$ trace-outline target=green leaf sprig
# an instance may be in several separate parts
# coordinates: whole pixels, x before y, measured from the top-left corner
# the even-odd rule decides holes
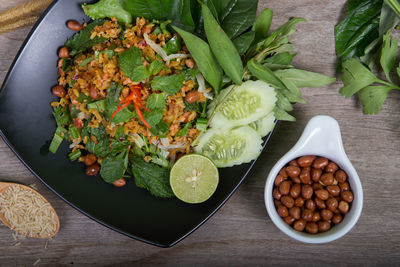
[[[380,112],[383,104],[387,97],[389,92],[394,89],[400,90],[399,86],[392,82],[390,75],[390,73],[395,66],[396,55],[398,50],[398,38],[391,38],[391,33],[389,30],[383,37],[383,41],[380,59],[380,65],[384,71],[387,81],[378,78],[365,66],[358,60],[354,58],[349,59],[342,64],[343,73],[341,78],[345,86],[340,89],[340,93],[347,98],[352,96],[358,93],[358,95],[362,103],[364,114],[376,114]],[[398,77],[400,77],[400,66],[396,69]]]

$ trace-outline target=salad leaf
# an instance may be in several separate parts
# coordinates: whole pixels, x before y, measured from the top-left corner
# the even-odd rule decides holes
[[[273,72],[279,77],[281,77],[291,81],[296,86],[301,88],[305,87],[314,88],[318,88],[323,86],[328,85],[336,81],[336,78],[332,78],[321,74],[307,71],[298,69],[286,69],[284,70],[280,70]]]
[[[146,106],[151,112],[144,111],[144,117],[151,127],[151,129],[150,129],[153,134],[157,135],[161,134],[160,132],[159,125],[163,123],[162,120],[163,115],[166,107],[165,94],[163,93],[158,94],[156,93],[152,93],[147,100]]]
[[[136,17],[144,17],[151,20],[172,20],[172,24],[176,26],[184,29],[187,31],[193,32],[196,26],[193,19],[191,7],[191,0],[127,0],[129,1],[124,1],[123,8],[132,14]]]
[[[126,171],[128,166],[128,155],[127,151],[125,151],[114,157],[112,156],[108,156],[104,158],[103,158],[100,171],[100,174],[104,181],[108,183],[112,183],[122,178]]]
[[[244,73],[243,65],[239,54],[237,50],[232,42],[226,33],[222,30],[220,26],[213,16],[209,9],[206,5],[202,4],[202,8],[204,19],[204,26],[208,41],[210,45],[212,51],[216,57],[218,62],[227,75],[231,78],[234,83],[238,84],[242,84],[242,77]]]
[[[101,0],[94,4],[87,5],[83,3],[82,8],[87,16],[88,16],[94,20],[104,18],[111,18],[115,17],[119,21],[125,23],[132,23],[132,17],[130,13],[125,10],[122,6],[121,0]]]
[[[149,66],[149,70],[148,70],[150,75],[157,75],[161,70],[166,69],[167,69],[160,60],[154,60],[154,62],[153,60]]]
[[[184,127],[178,132],[176,136],[186,136],[188,134],[189,130],[192,126],[192,124],[190,123],[186,123]]]
[[[391,88],[387,86],[368,86],[364,88],[359,92],[359,97],[362,103],[363,107],[364,114],[377,114],[381,111],[382,107],[382,106],[388,95],[388,92],[393,88]]]
[[[211,51],[210,46],[203,40],[196,36],[177,27],[173,27],[182,37],[191,55],[195,61],[197,65],[199,70],[214,89],[217,94],[220,89],[222,81],[223,74],[222,70]]]
[[[185,80],[185,75],[186,74],[183,73],[179,74],[175,74],[167,76],[157,76],[151,81],[151,85],[154,90],[162,91],[168,93],[169,95],[173,95],[180,91],[183,86],[183,84]]]
[[[272,22],[273,15],[273,11],[271,9],[267,8],[266,7],[261,13],[256,20],[253,26],[253,30],[255,33],[255,41],[260,40],[267,37],[269,32],[270,27]]]
[[[148,190],[153,195],[158,197],[169,198],[174,197],[169,181],[169,175],[170,171],[155,164],[146,162],[142,159],[138,157],[132,157],[130,160],[132,167],[132,172],[135,178],[135,182],[137,186]]]
[[[86,50],[97,44],[102,43],[106,41],[106,38],[100,37],[96,37],[92,39],[90,38],[92,30],[97,26],[102,25],[104,24],[105,20],[99,19],[101,20],[96,20],[90,23],[84,28],[79,32],[75,34],[70,38],[66,41],[65,45],[68,49],[71,56],[73,56]]]
[[[141,58],[142,54],[140,49],[136,47],[131,47],[119,55],[118,63],[123,73],[130,78],[133,79],[136,71],[135,68],[142,66],[142,60]]]
[[[131,142],[126,140],[124,141],[117,140],[113,140],[111,144],[111,155],[114,156],[127,150],[127,149],[131,143]]]
[[[255,33],[254,31],[250,31],[246,33],[232,40],[232,41],[239,53],[241,55],[245,54],[254,40],[255,38]]]
[[[218,7],[219,12],[224,11],[219,14],[219,18],[220,24],[222,28],[226,33],[228,37],[232,39],[238,36],[248,29],[253,25],[256,18],[257,7],[258,5],[258,0],[232,0],[222,9]],[[221,1],[219,0],[214,0],[214,3]],[[222,5],[225,3],[221,3]]]
[[[116,83],[112,83],[110,87],[107,90],[107,97],[105,103],[105,109],[104,113],[106,118],[110,119],[115,110],[117,109],[119,101],[119,97],[123,86]],[[112,122],[115,124],[128,121],[136,116],[136,113],[130,110],[128,105],[128,107],[127,107],[123,109],[115,115]]]
[[[391,39],[391,34],[389,30],[383,37],[383,42],[380,63],[385,73],[387,80],[391,81],[390,75],[390,71],[395,65],[396,61],[396,57],[398,49],[398,39],[397,37],[392,40]]]
[[[335,27],[336,49],[338,56],[341,61],[354,57],[360,57],[364,55],[366,47],[374,40],[379,37],[379,24],[382,5],[383,1],[381,0],[368,0],[358,4],[355,3],[351,5],[348,16],[340,23]]]
[[[385,1],[383,4],[380,17],[379,30],[379,34],[380,36],[384,35],[387,31],[392,29],[399,23],[400,19],[398,15],[394,11]]]

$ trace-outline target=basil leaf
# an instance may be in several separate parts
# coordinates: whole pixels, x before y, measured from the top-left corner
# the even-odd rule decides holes
[[[379,37],[379,31],[378,29],[382,4],[382,0],[372,0],[368,1],[365,1],[354,8],[353,7],[349,10],[351,11],[344,20],[335,27],[336,49],[339,59],[343,61],[346,59],[353,57],[360,57],[364,55],[365,48],[374,40]]]
[[[85,14],[94,20],[102,18],[107,18],[105,17],[111,18],[116,17],[119,22],[126,23],[132,23],[132,17],[130,13],[123,9],[122,5],[120,0],[101,0],[94,4],[87,5],[83,3],[82,8]]]
[[[298,69],[288,69],[284,70],[279,70],[274,72],[278,77],[282,77],[293,82],[296,86],[301,88],[305,87],[314,88],[318,88],[332,83],[337,80],[335,79],[337,78],[332,78],[321,74],[307,71]]]
[[[214,89],[217,94],[221,86],[223,74],[222,70],[211,51],[210,46],[204,41],[198,37],[188,32],[182,30],[176,27],[173,27],[180,35],[183,39],[191,55],[195,61],[197,65],[199,70],[203,75],[208,82]]]
[[[383,69],[388,80],[391,81],[390,74],[391,68],[392,70],[395,65],[397,52],[398,50],[398,39],[397,37],[392,40],[391,39],[391,31],[388,31],[383,37],[383,42],[381,55],[380,62]]]
[[[67,40],[65,44],[69,51],[70,56],[73,56],[86,50],[97,44],[102,43],[106,41],[106,38],[100,37],[96,37],[92,39],[90,38],[92,30],[97,26],[103,25],[106,21],[104,20],[95,20],[87,25],[87,26]]]
[[[132,79],[135,77],[135,68],[136,68],[142,65],[142,61],[141,56],[142,58],[142,53],[140,49],[136,47],[131,47],[119,55],[118,63],[123,73],[128,77]]]
[[[253,26],[253,31],[255,31],[255,40],[257,41],[267,37],[269,32],[273,17],[273,12],[271,9],[267,8],[260,13]]]
[[[115,157],[110,156],[103,158],[101,166],[100,174],[104,181],[108,183],[112,183],[122,178],[125,173],[127,169],[128,163],[128,154],[126,150],[124,154],[124,152]]]
[[[146,162],[142,159],[138,157],[131,157],[130,161],[132,165],[132,172],[135,178],[135,182],[138,187],[143,188],[149,191],[153,195],[159,197],[167,198],[171,198],[175,196],[171,188],[169,181],[169,175],[170,171],[168,169],[160,167],[155,164]]]
[[[204,26],[208,41],[213,52],[222,68],[225,72],[232,80],[235,84],[242,84],[242,77],[244,73],[242,62],[239,54],[232,42],[226,33],[222,29],[211,13],[209,9],[206,5],[202,4],[202,7],[204,19]]]
[[[274,115],[277,120],[288,121],[296,121],[295,117],[292,116],[285,111],[277,107],[275,107],[274,110]]]
[[[231,0],[224,10],[225,12],[220,15],[220,22],[222,29],[227,33],[228,37],[232,39],[238,36],[248,29],[253,25],[256,18],[257,7],[258,5],[258,0]],[[220,0],[214,0],[214,3],[218,2]],[[204,10],[203,14],[204,16]]]
[[[266,67],[263,66],[254,59],[253,59],[248,62],[247,66],[249,70],[252,74],[253,75],[259,79],[262,80],[267,83],[270,84],[276,88],[285,88],[285,86],[282,82],[271,70]]]
[[[387,97],[388,93],[391,89],[390,87],[384,86],[368,86],[359,91],[359,97],[362,103],[363,107],[363,113],[366,114],[378,114],[381,110],[383,104]]]
[[[181,74],[177,74],[166,76],[157,76],[151,81],[151,85],[154,90],[157,90],[165,92],[169,94],[169,95],[173,95],[180,91],[183,86],[183,84],[185,80],[185,75],[186,74],[182,73]]]
[[[265,60],[266,63],[271,63],[281,65],[287,65],[291,64],[292,61],[296,54],[291,54],[288,52],[282,52],[284,53],[275,54],[274,56],[270,57]]]
[[[255,33],[254,31],[250,31],[246,33],[232,40],[232,41],[240,55],[242,55],[246,53],[246,52],[249,48],[255,37]]]
[[[191,12],[191,5],[192,5],[190,0],[129,0],[124,2],[123,7],[136,17],[144,17],[150,20],[173,20],[172,24],[191,32],[195,30],[195,24]]]
[[[338,91],[344,96],[348,98],[363,88],[368,86],[374,83],[379,81],[371,71],[364,66],[356,59],[353,58],[346,61],[342,64],[343,74],[341,78],[345,86]]]
[[[384,1],[382,8],[380,17],[379,30],[379,35],[381,36],[385,34],[388,30],[391,30],[399,23],[400,19],[391,7],[385,2]]]

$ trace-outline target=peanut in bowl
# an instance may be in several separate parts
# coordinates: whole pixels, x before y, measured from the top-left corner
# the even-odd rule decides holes
[[[315,244],[331,242],[343,236],[351,230],[357,222],[361,214],[363,203],[363,195],[361,183],[356,171],[344,151],[339,126],[336,120],[328,116],[315,116],[307,125],[301,137],[297,143],[285,156],[281,158],[271,170],[267,179],[265,190],[265,203],[269,216],[276,226],[287,235],[302,242]]]

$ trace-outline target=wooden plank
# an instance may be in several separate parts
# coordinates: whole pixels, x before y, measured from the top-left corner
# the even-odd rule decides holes
[[[43,240],[26,240],[14,241],[8,228],[0,228],[0,266],[31,265],[39,258],[42,265],[100,265],[117,264],[122,266],[139,265],[204,265],[208,264],[223,265],[305,264],[322,265],[344,264],[365,265],[392,264],[400,262],[400,208],[400,188],[398,184],[400,153],[400,94],[393,92],[378,116],[362,116],[360,104],[354,99],[345,99],[337,93],[340,86],[339,82],[320,89],[302,89],[307,105],[296,105],[294,114],[299,121],[292,123],[280,122],[266,150],[261,156],[252,172],[238,191],[219,212],[197,231],[173,248],[161,249],[132,240],[94,222],[70,207],[39,183],[0,139],[0,180],[21,182],[27,184],[35,183],[40,191],[55,207],[62,223],[60,233],[52,240],[47,242]],[[273,225],[266,212],[263,200],[264,184],[269,171],[275,162],[289,150],[299,137],[307,121],[316,114],[326,114],[335,117],[341,125],[345,147],[361,178],[365,195],[363,213],[358,223],[352,231],[340,240],[325,245],[306,245],[291,239],[283,234]],[[292,37],[298,54],[293,65],[310,70],[336,76],[336,63],[333,28],[343,13],[345,0],[332,1],[326,0],[271,1],[260,0],[259,8],[271,7],[275,13],[274,28],[293,17],[306,17],[309,23],[299,25],[299,31]],[[24,28],[13,32],[0,35],[0,81],[2,81],[29,29]],[[6,9],[24,0],[12,1],[0,0],[0,10]]]

